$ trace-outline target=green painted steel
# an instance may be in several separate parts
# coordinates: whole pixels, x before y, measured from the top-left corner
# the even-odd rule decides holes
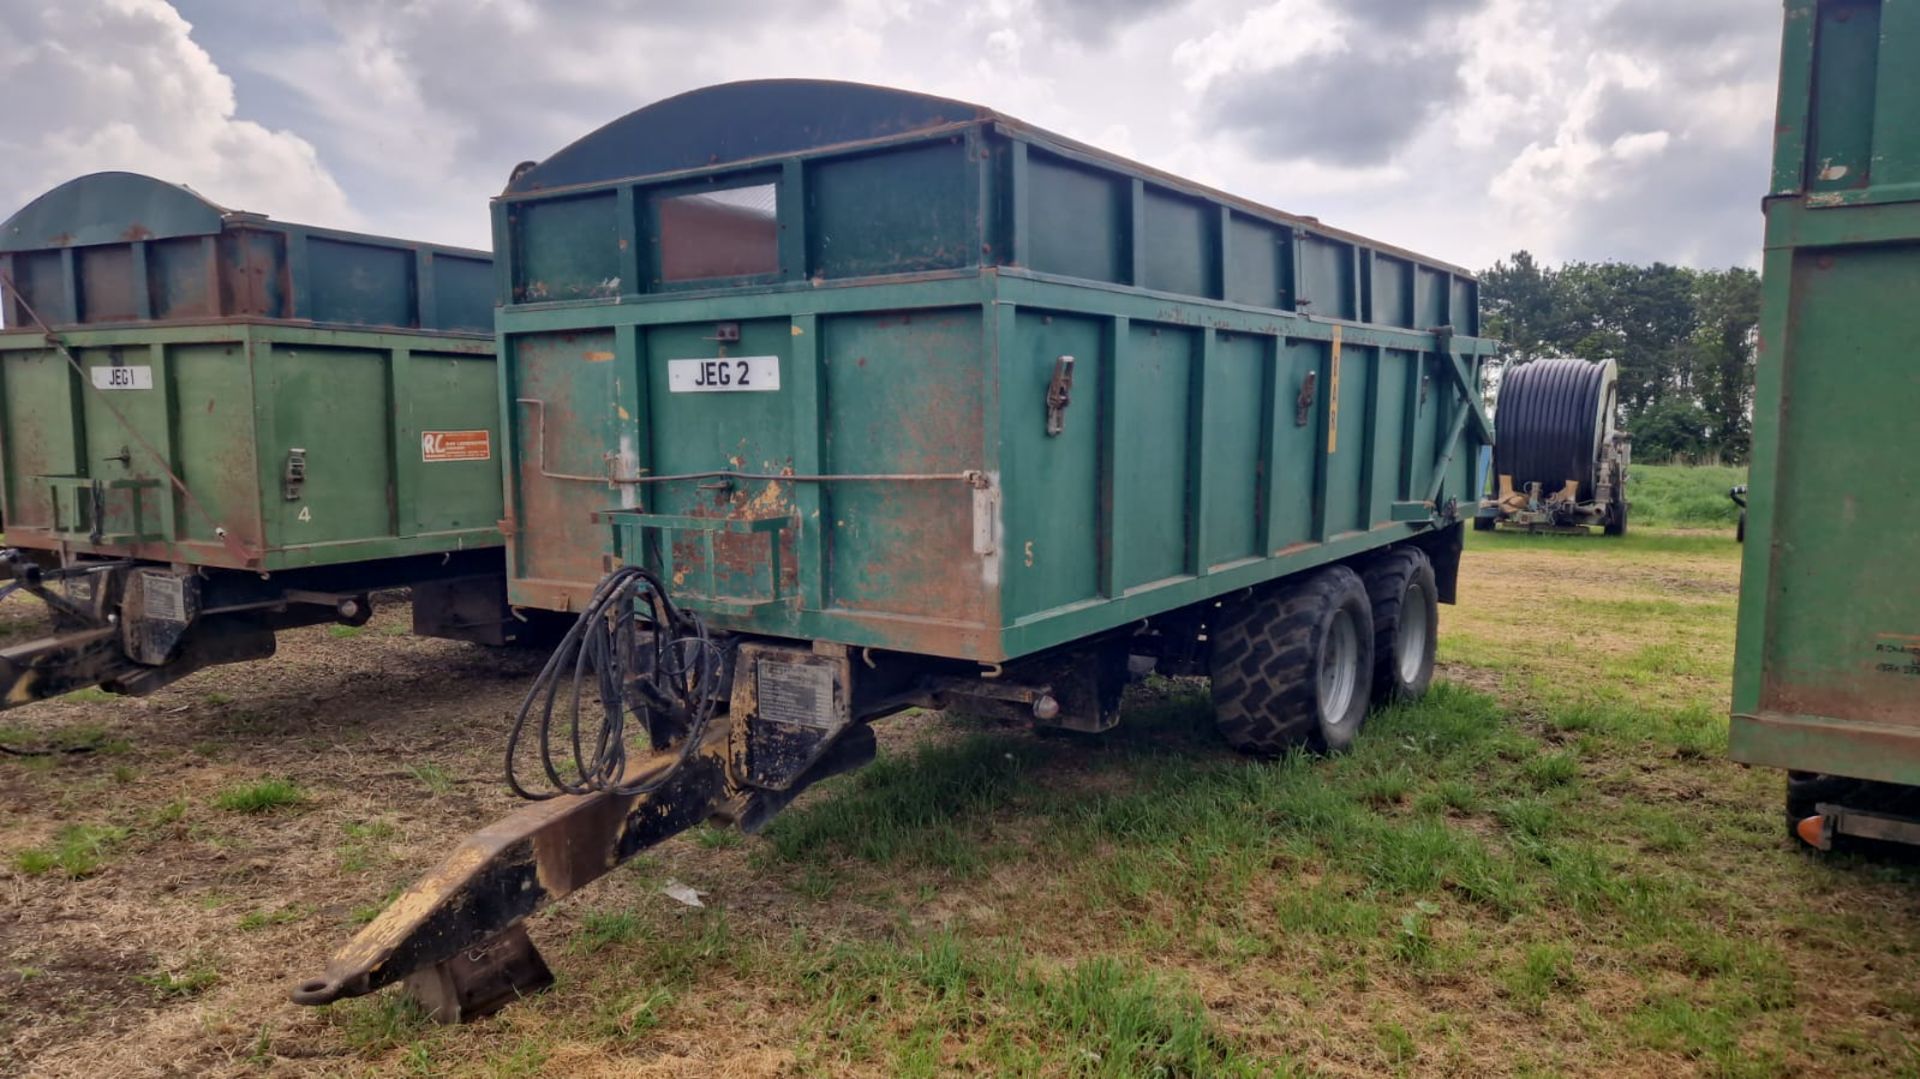
[[[0,226],[0,270],[19,290],[6,289],[6,330],[0,330],[0,495],[9,546],[263,571],[499,546],[502,506],[497,378],[492,338],[474,330],[490,323],[492,272],[489,255],[291,225],[218,208],[184,189],[127,173],[86,176],[48,192]],[[51,327],[64,352],[39,331],[34,315]]]
[[[269,318],[317,324],[491,334],[493,300],[491,259],[488,253],[274,221],[262,215],[221,208],[186,188],[137,174],[110,172],[82,176],[50,190],[0,224],[0,271],[17,284],[21,297],[6,296],[0,319],[13,329],[32,325],[17,300],[22,299],[47,323],[57,326],[97,326],[137,322]]]
[[[1776,160],[1767,217],[1761,348],[1757,378],[1754,460],[1742,587],[1731,733],[1733,758],[1748,763],[1920,785],[1920,576],[1920,474],[1910,461],[1920,390],[1914,364],[1920,346],[1920,77],[1910,60],[1920,49],[1920,5],[1904,0],[1794,0],[1787,4]]]
[[[755,82],[707,88],[634,112],[520,174],[493,207],[505,304],[498,321],[509,442],[509,591],[516,604],[576,608],[614,559],[643,559],[669,570],[682,598],[727,629],[996,663],[1456,523],[1452,503],[1473,498],[1471,463],[1492,432],[1477,404],[1480,362],[1493,346],[1478,335],[1477,284],[1468,272],[1204,188],[963,103],[838,82]],[[675,378],[765,378],[761,364],[777,365],[779,385],[695,392]],[[1070,355],[1072,386],[1052,428],[1048,392]]]

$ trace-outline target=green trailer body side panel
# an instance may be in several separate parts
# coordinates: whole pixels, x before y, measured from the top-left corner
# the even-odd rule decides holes
[[[264,428],[273,432],[277,444],[303,449],[308,469],[299,500],[272,499],[268,522],[268,540],[271,546],[332,543],[387,529],[389,516],[386,500],[364,497],[369,490],[388,490],[393,484],[394,462],[388,443],[386,411],[365,407],[370,402],[385,402],[390,356],[368,349],[300,347],[263,342],[255,358],[260,369]],[[259,483],[263,491],[271,491],[284,471],[284,456],[272,453],[271,444],[263,447]]]
[[[493,275],[487,254],[288,224],[218,207],[183,188],[126,173],[104,173],[61,184],[0,224],[0,272],[13,282],[0,306],[0,500],[10,546],[263,572],[497,546],[503,505],[497,376],[491,336]],[[77,372],[38,329],[47,323],[85,373]]]
[[[176,410],[184,405],[187,411],[171,433],[180,479],[206,509],[207,515],[179,511],[177,498],[167,502],[175,508],[175,533],[181,540],[217,549],[219,541],[213,530],[221,522],[242,538],[243,545],[260,540],[256,507],[250,506],[244,490],[236,491],[221,478],[256,476],[262,464],[256,452],[251,394],[234,394],[231,388],[251,384],[251,353],[242,341],[161,345],[171,358],[172,394]],[[9,513],[22,502],[9,502]]]
[[[820,396],[831,404],[821,419],[822,471],[831,474],[940,473],[981,459],[986,315],[978,305],[912,312],[846,315],[819,319]],[[972,506],[953,489],[929,484],[851,484],[832,490],[822,503],[833,518],[820,526],[828,556],[823,583],[831,589],[823,596],[828,608],[987,624],[991,615],[980,587],[927,588],[953,573],[952,554],[971,544]]]
[[[1004,535],[1019,537],[1019,556],[1003,566],[1006,577],[1003,599],[1009,611],[1029,613],[1096,601],[1112,585],[1113,544],[1087,553],[1088,539],[1105,535],[1104,525],[1120,500],[1102,481],[1110,476],[1115,450],[1102,424],[1070,418],[1058,436],[1047,437],[1044,422],[1034,423],[1034,403],[1043,402],[1057,356],[1070,355],[1088,360],[1077,371],[1074,394],[1111,415],[1119,410],[1108,344],[1126,330],[1107,318],[1043,312],[1010,306],[994,308],[1004,330],[997,353],[1007,372],[1005,386],[1014,415],[1003,418],[1000,450],[1003,460],[1029,460],[1046,453],[1056,496],[1048,503],[1009,501],[1000,508]]]
[[[498,319],[509,449],[509,595],[518,605],[575,610],[616,560],[647,560],[720,629],[992,662],[1028,655],[1277,577],[1453,525],[1449,502],[1472,498],[1471,461],[1489,432],[1476,402],[1479,366],[1492,344],[1478,337],[1477,286],[1467,272],[1202,188],[967,105],[842,83],[747,83],[685,94],[617,121],[525,173],[496,204],[496,238],[515,292]],[[701,237],[711,250],[760,252],[750,272],[674,275],[672,199],[705,198]],[[700,370],[777,370],[778,385],[699,387]],[[791,94],[813,102],[805,134],[779,119]],[[1049,386],[1071,371],[1066,403],[1049,408]],[[645,254],[619,266],[620,238]]]
[[[1214,334],[1214,346],[1205,371],[1204,413],[1201,424],[1201,467],[1208,473],[1207,498],[1202,507],[1200,564],[1209,569],[1255,557],[1261,553],[1260,528],[1263,469],[1262,449],[1271,401],[1266,385],[1273,363],[1274,339],[1251,335]]]
[[[391,435],[396,451],[395,501],[399,511],[398,530],[401,535],[428,536],[437,534],[487,532],[489,544],[502,542],[498,528],[505,507],[498,446],[499,428],[497,369],[490,352],[481,356],[440,348],[410,349],[389,392],[396,417]],[[429,460],[422,439],[428,433],[477,429],[488,432],[489,454],[483,458],[468,452],[450,452],[443,446],[436,460]]]
[[[1748,763],[1920,785],[1920,576],[1920,471],[1913,466],[1914,417],[1920,414],[1920,305],[1920,94],[1910,60],[1920,49],[1920,5],[1898,0],[1788,3],[1774,193],[1769,200],[1753,469],[1743,578],[1731,737],[1733,758]]]
[[[0,333],[0,394],[6,402],[0,440],[8,544],[22,547],[240,569],[274,570],[498,545],[501,505],[497,377],[490,342],[404,334],[314,329],[262,322],[61,332],[61,337],[85,369],[145,366],[153,388],[109,392],[92,389],[38,333]],[[484,431],[487,456],[423,461],[422,433]],[[298,449],[305,468],[297,499],[286,496],[287,460]],[[192,499],[179,495],[161,467],[126,425],[163,454]],[[97,540],[89,500],[73,496],[98,485],[103,516]]]
[[[1188,570],[1186,504],[1191,448],[1190,385],[1194,381],[1200,330],[1130,323],[1113,360],[1116,408],[1104,420],[1117,430],[1112,482],[1115,489],[1117,585],[1120,593],[1176,578]],[[1023,470],[1044,471],[1045,452],[1017,463]],[[1016,534],[1009,537],[1023,553],[1027,539]],[[1015,611],[1016,616],[1031,615],[1034,611]]]

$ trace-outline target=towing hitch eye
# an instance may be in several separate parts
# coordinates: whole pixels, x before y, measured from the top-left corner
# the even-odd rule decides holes
[[[511,790],[532,803],[473,834],[332,957],[321,975],[298,982],[290,994],[296,1004],[323,1005],[400,981],[429,1014],[446,1023],[479,1018],[553,981],[521,923],[538,909],[581,888],[642,851],[710,818],[755,831],[810,784],[874,759],[873,731],[842,712],[823,726],[804,722],[792,730],[786,713],[767,719],[753,687],[768,662],[746,658],[784,649],[770,645],[724,646],[710,638],[700,617],[674,604],[665,580],[642,566],[621,566],[602,581],[525,695],[507,741],[505,778]],[[813,684],[825,678],[824,702],[846,701],[845,653],[825,657],[808,652],[788,675]],[[721,698],[724,661],[733,656],[750,674]],[[521,782],[522,753],[538,758],[544,782]],[[653,752],[630,759],[629,737],[643,733]]]
[[[859,723],[848,728],[804,778],[784,791],[738,785],[729,771],[731,723],[717,716],[698,750],[681,763],[660,762],[629,776],[629,786],[642,787],[659,777],[660,785],[631,796],[605,790],[532,803],[471,835],[329,959],[322,974],[298,982],[290,993],[295,1004],[320,1005],[373,992],[398,981],[436,1020],[449,1023],[476,1020],[552,983],[552,975],[523,930],[527,916],[587,885],[643,851],[713,817],[754,832],[810,784],[870,762],[876,749],[871,728]]]
[[[602,791],[530,804],[471,835],[329,959],[321,976],[301,981],[290,994],[295,1003],[321,1006],[342,998],[363,995],[400,980],[441,1021],[463,1021],[489,1014],[512,1000],[551,984],[551,974],[521,932],[508,948],[526,953],[515,961],[476,968],[469,956],[496,951],[500,937],[512,933],[534,911],[575,891],[641,851],[713,816],[727,800],[724,765],[727,729],[715,723],[702,750],[650,794],[622,796]]]

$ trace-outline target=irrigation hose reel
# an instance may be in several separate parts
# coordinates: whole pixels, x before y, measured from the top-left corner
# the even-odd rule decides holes
[[[1491,511],[1490,522],[1531,531],[1581,531],[1598,524],[1614,535],[1624,531],[1627,505],[1624,489],[1629,453],[1628,438],[1618,429],[1618,366],[1612,361],[1592,362],[1578,359],[1546,359],[1520,365],[1508,371],[1500,387],[1493,465],[1498,490],[1486,508]]]

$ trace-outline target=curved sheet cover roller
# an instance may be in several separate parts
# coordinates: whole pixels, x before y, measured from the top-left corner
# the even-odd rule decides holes
[[[849,82],[787,79],[735,82],[695,90],[640,108],[599,128],[515,176],[506,191],[519,193],[704,167],[886,137],[987,118],[996,114],[982,107],[935,96]]]
[[[6,252],[126,242],[219,233],[227,211],[184,186],[171,184],[140,174],[119,171],[90,174],[68,181],[44,193],[0,224],[0,252]]]

